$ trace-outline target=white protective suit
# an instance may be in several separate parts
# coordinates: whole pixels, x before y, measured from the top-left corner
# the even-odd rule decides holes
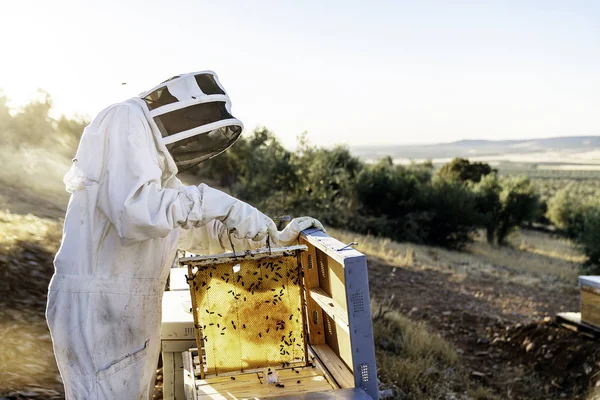
[[[65,218],[62,244],[55,258],[55,273],[49,286],[47,316],[57,361],[68,399],[146,399],[152,392],[160,345],[161,302],[163,289],[178,247],[202,254],[218,253],[230,248],[230,239],[236,250],[263,247],[268,232],[274,245],[287,245],[295,241],[301,230],[321,224],[310,218],[296,219],[282,232],[277,232],[274,222],[251,206],[206,185],[184,186],[175,176],[179,168],[192,166],[225,150],[237,139],[242,129],[242,123],[231,116],[229,99],[214,73],[207,71],[177,76],[138,97],[109,107],[100,113],[84,131],[73,166],[65,178],[66,187],[72,194]]]

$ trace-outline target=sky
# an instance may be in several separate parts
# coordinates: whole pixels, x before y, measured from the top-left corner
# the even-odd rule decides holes
[[[287,147],[293,147],[299,134],[305,131],[315,145],[368,145],[438,143],[466,139],[513,139],[576,135],[600,135],[600,1],[489,1],[328,1],[128,0],[114,1],[92,0],[3,0],[0,23],[0,87],[16,107],[29,101],[40,87],[53,97],[55,114],[95,116],[102,108],[134,96],[176,74],[209,69],[216,71],[232,100],[233,114],[244,122],[247,131],[262,125],[275,132]]]

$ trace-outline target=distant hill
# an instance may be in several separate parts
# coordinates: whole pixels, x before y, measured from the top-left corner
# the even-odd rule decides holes
[[[519,140],[502,140],[498,141],[488,140],[463,140],[455,142],[429,145],[401,145],[359,146],[351,147],[351,151],[356,155],[367,160],[372,160],[390,156],[395,159],[439,159],[457,157],[474,157],[515,154],[542,153],[552,151],[558,151],[568,153],[575,153],[600,149],[600,136],[576,136],[572,137],[561,137],[541,139]]]

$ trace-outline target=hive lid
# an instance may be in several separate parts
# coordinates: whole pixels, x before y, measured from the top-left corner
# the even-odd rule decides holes
[[[579,286],[588,286],[600,289],[600,276],[579,276]]]

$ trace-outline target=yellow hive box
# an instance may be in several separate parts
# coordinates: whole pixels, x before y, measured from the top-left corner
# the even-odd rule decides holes
[[[600,327],[600,276],[579,276],[579,283],[581,291],[581,322],[598,327]]]

